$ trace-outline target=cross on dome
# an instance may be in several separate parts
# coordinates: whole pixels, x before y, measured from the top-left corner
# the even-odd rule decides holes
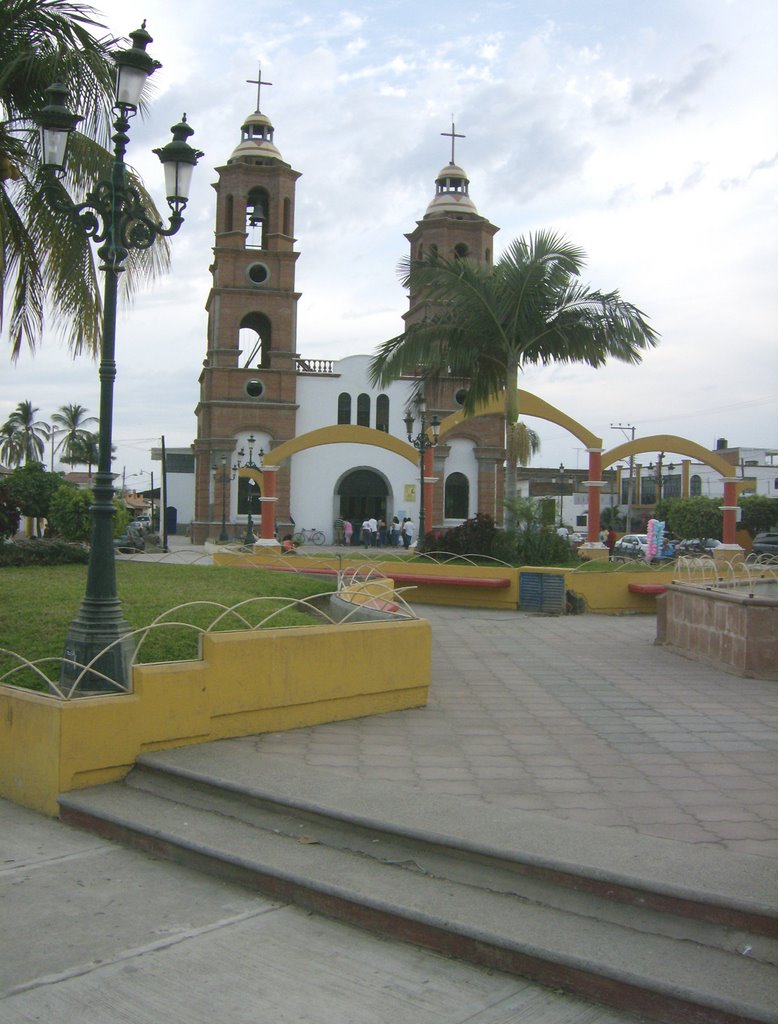
[[[258,66],[258,78],[255,80],[246,80],[248,84],[257,84],[257,100],[256,111],[260,113],[260,100],[261,86],[264,85],[271,86],[273,83],[261,80],[261,62]]]
[[[442,136],[451,137],[451,164],[455,164],[455,139],[460,138],[464,139],[466,136],[455,131],[454,116],[452,112],[452,118],[451,131],[440,133]]]

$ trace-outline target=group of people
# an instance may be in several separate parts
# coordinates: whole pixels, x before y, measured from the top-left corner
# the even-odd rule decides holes
[[[343,521],[343,533],[344,543],[348,546],[355,546],[361,543],[363,547],[398,547],[402,546],[407,550],[413,541],[415,530],[414,524],[409,517],[405,517],[402,521],[395,515],[388,525],[385,520],[371,516],[364,519],[359,527],[348,519]]]

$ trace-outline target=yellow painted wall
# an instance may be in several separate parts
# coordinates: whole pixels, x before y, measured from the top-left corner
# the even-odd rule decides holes
[[[425,705],[431,677],[431,627],[423,620],[398,621],[209,634],[203,637],[202,660],[134,667],[132,694],[62,700],[0,684],[0,796],[50,815],[57,815],[57,794],[123,778],[141,752],[264,732],[278,731]]]
[[[309,568],[356,571],[366,575],[371,569],[390,578],[392,572],[439,578],[457,577],[509,579],[508,587],[492,590],[442,586],[438,584],[407,584],[401,581],[396,581],[395,588],[410,605],[415,603],[478,608],[517,609],[519,569],[505,566],[479,566],[435,563],[431,561],[383,560],[368,560],[357,555],[345,554],[341,556],[298,556],[294,564],[296,570],[304,572],[306,564]],[[213,552],[214,564],[259,568],[276,565],[289,568],[289,559],[270,549],[259,549],[249,554],[233,551]]]
[[[610,571],[566,572],[565,591],[570,591],[576,598],[583,599],[587,612],[604,614],[643,613],[654,613],[656,609],[656,596],[631,593],[628,588],[630,582],[668,585],[673,577],[673,569],[646,572]]]

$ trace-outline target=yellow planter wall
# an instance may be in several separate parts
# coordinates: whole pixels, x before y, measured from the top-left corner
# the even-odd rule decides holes
[[[476,578],[495,577],[509,580],[509,586],[498,589],[447,587],[438,584],[407,584],[402,581],[395,582],[395,588],[410,605],[415,603],[476,608],[516,609],[518,604],[519,584],[519,568],[504,566],[484,566],[445,564],[424,561],[416,562],[397,560],[363,559],[358,554],[336,557],[300,555],[293,568],[304,573],[306,564],[313,569],[358,570],[365,574],[370,570],[388,576],[399,573],[439,578],[454,577]],[[248,554],[225,551],[213,553],[214,564],[250,568],[289,567],[289,556],[282,556],[272,549],[260,549]]]
[[[133,669],[134,693],[63,701],[41,694],[0,684],[0,796],[55,817],[58,793],[121,779],[132,767],[139,753],[226,738],[295,728],[425,705],[431,676],[431,628],[424,620],[207,634],[203,638],[201,661],[137,666]]]

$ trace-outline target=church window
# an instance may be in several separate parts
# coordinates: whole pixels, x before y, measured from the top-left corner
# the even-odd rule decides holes
[[[268,368],[271,360],[272,329],[270,320],[264,314],[253,312],[244,316],[239,325],[239,346],[241,353],[246,355],[244,367],[254,366]]]
[[[245,386],[245,390],[248,396],[252,398],[261,398],[261,397],[265,390],[264,385],[259,379],[252,379],[247,382]]]
[[[376,429],[389,433],[389,399],[387,395],[381,393],[376,400]]]
[[[351,424],[351,394],[344,392],[338,396],[337,424]]]
[[[467,397],[468,392],[466,388],[460,388],[455,392],[454,399],[456,403],[459,407],[462,407]]]
[[[464,243],[457,243],[454,247],[454,253],[456,258],[460,259],[464,259],[468,255],[469,251],[468,246]]]
[[[370,426],[370,414],[371,400],[369,394],[363,393],[358,396],[357,401],[357,425],[368,427]]]
[[[291,237],[293,233],[292,220],[292,206],[291,201],[288,197],[284,199],[283,206],[283,232],[286,237]]]
[[[270,277],[270,272],[268,267],[262,263],[254,263],[249,266],[247,270],[247,275],[251,283],[258,285],[266,284]]]
[[[702,492],[702,484],[701,477],[697,474],[695,474],[690,477],[690,496],[694,497],[701,496]]]
[[[232,195],[228,195],[226,199],[225,207],[224,230],[229,233],[233,228],[233,212],[234,200]]]
[[[445,489],[445,519],[467,519],[469,512],[469,481],[463,473],[456,472],[451,474],[446,478]]]

